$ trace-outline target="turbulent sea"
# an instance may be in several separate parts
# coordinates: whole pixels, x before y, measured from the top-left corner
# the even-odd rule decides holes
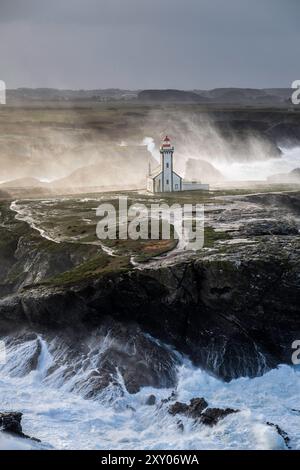
[[[289,148],[281,147],[282,154],[282,158],[273,158],[266,160],[261,160],[237,161],[230,163],[226,161],[220,161],[216,166],[221,172],[227,180],[238,181],[252,180],[259,181],[264,181],[270,176],[278,174],[286,174],[295,169],[300,167],[300,147],[295,147]]]
[[[178,369],[177,400],[187,402],[194,397],[205,397],[211,407],[229,407],[240,409],[239,413],[229,415],[214,427],[194,423],[191,419],[180,416],[171,416],[168,412],[168,404],[161,405],[161,399],[169,397],[174,389],[160,389],[144,388],[136,394],[130,395],[124,390],[123,396],[117,395],[109,387],[97,400],[87,400],[69,390],[67,386],[57,380],[47,381],[47,371],[51,365],[51,357],[46,342],[42,340],[42,347],[36,370],[26,373],[24,367],[27,352],[22,344],[8,351],[7,364],[0,366],[0,398],[2,410],[20,411],[24,413],[22,424],[24,432],[40,439],[42,444],[16,438],[0,433],[0,449],[137,449],[286,449],[285,443],[274,427],[266,425],[267,421],[280,426],[290,437],[290,448],[300,450],[300,370],[283,365],[257,378],[242,378],[225,383],[194,367],[186,359]],[[146,404],[147,397],[153,393],[157,398],[156,405],[151,406]],[[178,425],[179,418],[184,426],[183,431]]]

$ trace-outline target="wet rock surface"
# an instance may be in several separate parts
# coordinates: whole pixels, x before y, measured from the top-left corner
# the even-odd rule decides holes
[[[44,383],[55,386],[57,382],[63,384],[71,391],[79,392],[84,398],[97,399],[107,387],[111,388],[112,395],[121,396],[126,392],[135,393],[145,386],[160,387],[173,387],[176,382],[176,368],[181,359],[169,349],[152,338],[144,334],[137,325],[125,326],[111,319],[106,319],[100,328],[96,328],[92,331],[85,329],[76,332],[71,330],[62,332],[40,332],[40,334],[25,331],[16,334],[12,337],[4,338],[7,352],[7,362],[3,367],[11,377],[22,377],[33,371],[42,369]],[[149,395],[149,404],[155,404],[155,395]]]
[[[222,409],[216,408],[208,408],[201,414],[200,419],[201,423],[206,424],[204,425],[212,426],[216,425],[219,421],[223,419],[227,416],[231,414],[236,413],[239,411],[231,408]]]
[[[239,412],[239,410],[228,408],[224,409],[218,408],[209,408],[208,404],[204,398],[193,398],[189,404],[180,402],[176,402],[169,407],[168,410],[169,413],[174,416],[178,414],[181,414],[196,420],[201,423],[210,426],[214,426],[221,420],[230,414]]]
[[[150,395],[149,396],[146,401],[146,405],[152,406],[156,404],[156,396],[152,394]]]
[[[236,260],[236,253],[229,248],[222,258],[211,253],[208,259],[196,260],[154,270],[133,271],[90,282],[86,285],[72,286],[67,289],[40,287],[0,300],[1,327],[8,330],[18,324],[28,325],[37,330],[70,330],[78,324],[90,329],[100,328],[108,317],[122,324],[125,332],[132,323],[145,332],[176,348],[180,352],[186,354],[198,365],[227,380],[244,375],[255,376],[263,373],[280,363],[291,363],[291,344],[300,333],[300,319],[299,312],[300,298],[299,249],[294,242],[292,247],[284,243],[274,245],[274,254],[259,252],[253,247],[240,249],[240,258]],[[114,350],[114,363],[120,362],[122,354]],[[135,376],[127,379],[134,391]],[[143,366],[141,362],[139,376],[143,376]]]
[[[252,223],[248,223],[245,228],[241,230],[242,236],[253,236],[276,235],[281,235],[285,236],[292,235],[299,235],[299,229],[297,223],[294,221],[283,221],[265,220],[263,221],[257,221]]]
[[[286,432],[278,425],[271,422],[267,422],[266,424],[271,427],[275,428],[277,432],[283,439],[287,448],[287,449],[291,449],[290,444],[290,438]]]
[[[170,408],[168,410],[171,415],[181,414],[185,414],[187,413],[189,408],[187,404],[179,402],[177,402],[170,406]]]
[[[30,439],[36,442],[40,442],[40,440],[29,436],[23,433],[22,427],[21,423],[23,414],[20,412],[0,412],[0,430],[7,433],[20,437],[27,439]]]
[[[173,415],[180,414],[184,414],[190,417],[195,419],[200,417],[202,413],[208,406],[208,404],[204,398],[195,398],[190,401],[189,405],[180,402],[176,402],[168,409],[169,413]]]

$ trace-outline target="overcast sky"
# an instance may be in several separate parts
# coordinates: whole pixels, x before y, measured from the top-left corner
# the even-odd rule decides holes
[[[0,0],[0,78],[6,82],[8,88],[20,87],[97,88],[113,87],[134,89],[154,88],[208,89],[216,87],[238,86],[243,87],[289,87],[293,80],[300,79],[299,58],[300,30],[300,0],[294,0],[48,0]]]

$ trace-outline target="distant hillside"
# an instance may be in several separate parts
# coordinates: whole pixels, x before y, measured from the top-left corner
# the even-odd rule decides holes
[[[199,90],[187,91],[167,89],[165,90],[147,90],[141,91],[138,95],[138,99],[141,101],[164,102],[177,102],[184,103],[188,102],[195,103],[233,105],[258,106],[285,106],[291,104],[290,99],[292,92],[292,90],[288,88],[276,89],[255,89],[233,88],[216,88],[218,89],[206,90]]]
[[[46,187],[48,183],[44,183],[39,180],[35,178],[27,177],[23,178],[18,178],[13,180],[7,181],[1,184],[0,183],[0,188],[25,188],[42,187]]]
[[[142,101],[171,102],[186,102],[195,103],[204,102],[208,99],[203,98],[198,94],[194,92],[190,91],[186,91],[178,90],[166,89],[168,90],[147,90],[141,91],[138,95],[138,99]]]
[[[17,89],[12,89],[7,91],[7,103],[29,102],[48,101],[74,102],[79,101],[102,101],[125,100],[135,99],[137,96],[137,92],[129,90],[113,89],[77,90],[63,90],[51,88],[38,88],[34,89],[28,88],[19,88]]]
[[[292,92],[291,88],[256,89],[246,88],[217,88],[209,90],[203,90],[199,89],[191,90],[166,89],[132,90],[110,88],[112,89],[77,90],[46,88],[21,88],[17,89],[12,89],[7,91],[7,104],[20,104],[46,102],[78,103],[87,101],[94,102],[127,101],[140,101],[157,103],[161,102],[178,103],[199,103],[215,105],[216,104],[223,105],[268,106],[282,107],[283,106],[292,105],[290,100]]]

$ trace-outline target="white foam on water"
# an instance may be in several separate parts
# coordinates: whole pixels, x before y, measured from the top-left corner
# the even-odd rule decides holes
[[[26,439],[15,437],[11,435],[1,432],[0,433],[0,451],[3,450],[33,450],[38,448],[36,444],[33,441]]]
[[[161,406],[160,400],[169,396],[173,389],[155,389],[147,387],[132,396],[126,392],[121,396],[108,389],[96,400],[87,400],[63,386],[61,382],[47,379],[46,374],[52,363],[52,358],[45,341],[40,337],[41,347],[36,370],[28,373],[21,368],[25,357],[34,346],[29,340],[26,347],[20,344],[8,350],[8,360],[6,365],[0,366],[0,393],[1,409],[19,411],[24,413],[22,424],[25,433],[41,439],[43,448],[72,449],[279,449],[285,449],[285,443],[274,427],[266,425],[267,421],[277,424],[290,436],[292,449],[300,449],[300,412],[294,411],[299,409],[300,383],[300,371],[291,367],[283,365],[257,378],[242,378],[225,383],[194,367],[187,360],[178,370],[177,400],[187,402],[194,397],[205,397],[211,407],[232,407],[241,411],[228,416],[213,427],[196,424],[190,419],[181,415],[171,416],[168,412],[168,403]],[[0,448],[31,447],[36,448],[39,444],[10,438],[0,434]],[[151,406],[145,404],[148,396],[153,393],[157,398],[157,405]],[[184,426],[183,432],[177,424],[180,419]],[[87,373],[80,370],[77,375]]]
[[[230,181],[248,181],[252,180],[257,181],[263,181],[273,175],[283,173],[288,173],[293,170],[300,167],[300,147],[294,147],[292,148],[281,148],[282,154],[281,158],[275,158],[264,160],[237,161],[231,163],[227,161],[219,161],[215,165],[219,171],[223,174],[226,179]]]

